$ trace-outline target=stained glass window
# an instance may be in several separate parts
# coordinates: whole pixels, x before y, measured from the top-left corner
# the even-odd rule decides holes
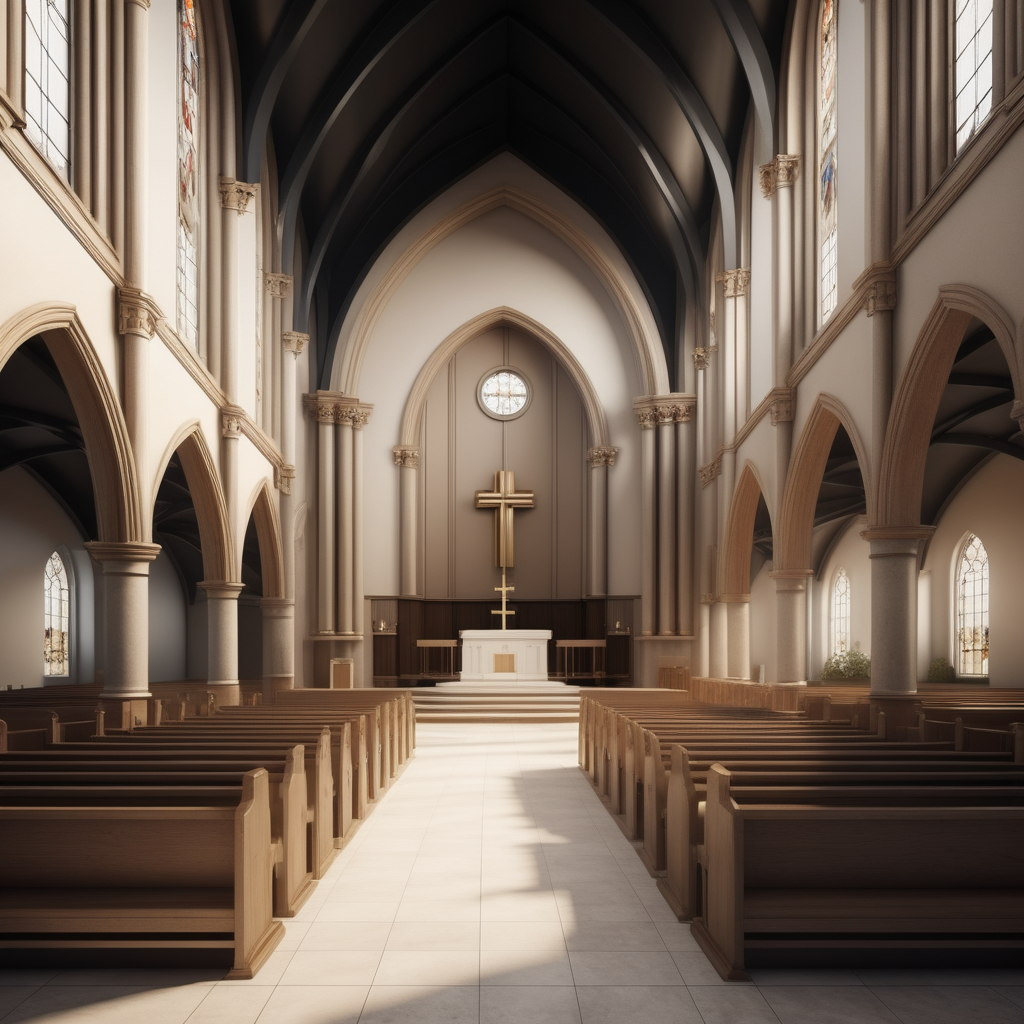
[[[820,254],[820,317],[823,324],[830,316],[837,306],[837,33],[837,0],[821,0],[819,63],[820,76],[818,105],[819,111],[818,151],[819,191],[818,231]]]
[[[956,635],[958,672],[962,675],[988,676],[989,636],[989,559],[984,546],[978,537],[970,534],[960,549],[956,571],[956,608],[957,630]]]
[[[60,554],[55,551],[47,561],[44,574],[44,675],[51,676],[67,675],[69,670],[69,623],[70,595],[67,571]]]
[[[993,0],[956,0],[955,13],[955,112],[956,146],[958,151],[969,141],[990,111],[992,102],[993,60]]]
[[[500,370],[490,375],[482,382],[480,390],[480,400],[485,409],[495,416],[504,418],[517,415],[525,409],[529,396],[528,386],[521,376],[510,370]]]
[[[851,648],[850,639],[851,597],[849,576],[841,566],[834,574],[831,591],[830,624],[830,655],[847,653]]]
[[[198,348],[198,237],[199,217],[198,186],[199,93],[200,71],[196,13],[193,0],[178,0],[179,79],[180,99],[178,114],[178,214],[179,219],[177,257],[177,325],[179,334],[192,346]]]
[[[71,145],[70,106],[71,101],[70,84],[71,59],[70,0],[25,0],[25,97],[26,133],[57,171],[66,179],[70,179],[70,149]]]

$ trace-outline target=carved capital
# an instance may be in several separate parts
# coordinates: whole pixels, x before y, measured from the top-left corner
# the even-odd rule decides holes
[[[149,296],[137,289],[129,287],[118,288],[118,330],[121,335],[128,334],[144,335],[151,338],[155,334],[157,317],[154,300]]]
[[[225,438],[238,438],[242,436],[243,430],[243,423],[246,417],[246,413],[241,407],[235,406],[228,406],[222,410],[222,436]]]
[[[657,425],[662,425],[691,421],[694,415],[697,398],[693,395],[677,393],[658,396],[645,396],[634,400],[633,407],[639,426],[643,429],[650,429]]]
[[[412,446],[400,445],[393,448],[393,452],[394,464],[403,469],[419,469],[420,449],[416,446]]]
[[[704,605],[712,605],[716,603],[716,599],[714,594],[710,593],[702,593],[700,599],[700,603]]]
[[[759,177],[762,193],[765,198],[770,198],[779,188],[791,186],[796,180],[799,169],[799,157],[795,155],[779,154],[770,162],[759,167]]]
[[[305,346],[310,340],[309,334],[301,332],[287,331],[282,333],[282,341],[284,350],[293,354],[297,357],[303,350]]]
[[[773,426],[781,423],[792,422],[794,418],[796,391],[792,388],[774,388],[771,392],[771,403],[770,408],[771,422]]]
[[[872,264],[854,285],[861,291],[863,307],[869,316],[873,316],[876,312],[886,311],[895,309],[897,298],[897,287],[896,270],[889,262]]]
[[[694,367],[697,371],[706,370],[709,366],[712,349],[703,347],[696,347],[693,354]]]
[[[593,467],[614,465],[616,457],[619,452],[618,447],[606,446],[596,446],[588,449],[587,454],[587,461],[589,466]]]
[[[240,215],[247,211],[250,201],[257,195],[258,185],[244,182],[228,177],[221,177],[219,183],[221,206],[226,209],[233,209]]]
[[[362,430],[368,422],[373,409],[373,405],[360,403],[351,405],[342,405],[337,407],[337,422],[351,425],[354,430]]]
[[[359,429],[366,425],[374,407],[367,403],[361,403],[357,397],[338,392],[319,390],[315,393],[303,396],[304,407],[311,418],[320,423],[347,424]]]
[[[722,461],[721,452],[712,461],[700,467],[699,472],[700,483],[702,488],[706,488],[721,473]]]
[[[733,298],[745,295],[749,292],[750,270],[745,268],[735,268],[719,272],[716,276],[716,280],[724,285],[724,297]]]
[[[266,290],[272,297],[281,298],[291,294],[293,279],[291,275],[280,273],[274,273],[264,272],[264,285]]]
[[[292,483],[296,475],[295,466],[288,464],[279,465],[274,467],[274,486],[284,494],[289,495],[292,493]]]

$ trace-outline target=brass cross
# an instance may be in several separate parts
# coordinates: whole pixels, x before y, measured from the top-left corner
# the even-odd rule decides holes
[[[476,508],[493,508],[495,512],[495,553],[496,565],[501,568],[514,567],[514,547],[513,516],[515,508],[534,508],[534,496],[532,491],[515,491],[514,471],[500,470],[494,474],[494,487],[492,491],[475,491]]]
[[[495,592],[502,592],[502,608],[499,610],[492,610],[490,614],[501,616],[501,630],[507,630],[507,617],[516,614],[516,611],[507,609],[507,594],[514,591],[515,587],[506,585],[506,574],[503,566],[502,573],[502,586],[494,588]]]

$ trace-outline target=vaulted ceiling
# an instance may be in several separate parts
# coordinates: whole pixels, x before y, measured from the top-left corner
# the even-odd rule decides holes
[[[780,0],[230,0],[237,43],[243,116],[242,174],[257,181],[268,134],[277,171],[283,248],[287,264],[296,236],[308,247],[308,261],[296,288],[296,329],[307,329],[311,309],[316,311],[318,383],[326,387],[334,341],[361,281],[389,240],[425,203],[500,152],[512,152],[565,191],[602,223],[636,273],[657,321],[671,372],[675,365],[678,328],[686,300],[700,281],[714,216],[723,219],[725,266],[737,266],[733,184],[744,123],[751,112],[771,139],[777,69],[787,4]]]

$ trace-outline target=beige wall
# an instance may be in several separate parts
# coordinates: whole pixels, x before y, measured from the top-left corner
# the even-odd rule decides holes
[[[463,346],[438,375],[430,390],[424,419],[421,472],[423,481],[421,518],[423,535],[421,569],[426,598],[489,599],[498,580],[493,551],[493,513],[475,508],[474,491],[492,487],[494,471],[503,468],[515,471],[517,488],[534,491],[536,508],[515,514],[516,567],[509,575],[518,599],[580,598],[583,593],[583,552],[585,536],[586,431],[581,401],[574,385],[546,347],[522,332],[496,327]],[[477,388],[486,371],[506,364],[521,370],[534,394],[527,411],[515,420],[501,422],[483,413],[476,399]]]

